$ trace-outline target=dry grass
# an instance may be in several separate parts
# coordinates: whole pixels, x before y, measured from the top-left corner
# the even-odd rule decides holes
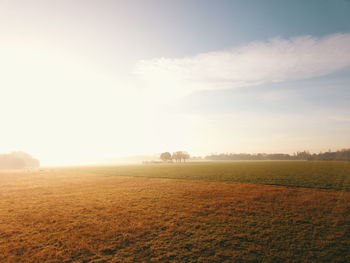
[[[252,184],[134,177],[106,176],[62,170],[37,172],[0,172],[0,262],[183,262],[350,262],[349,250],[350,246],[350,192],[340,191],[331,191]]]

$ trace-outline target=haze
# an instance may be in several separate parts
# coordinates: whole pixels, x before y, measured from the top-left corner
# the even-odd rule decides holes
[[[185,150],[194,155],[205,155],[214,152],[277,152],[290,153],[301,150],[316,152],[350,147],[350,2],[345,0],[333,1],[225,1],[139,1],[67,1],[13,1],[0,1],[0,152],[27,151],[40,160],[43,165],[94,163],[110,158],[157,153],[167,151]]]

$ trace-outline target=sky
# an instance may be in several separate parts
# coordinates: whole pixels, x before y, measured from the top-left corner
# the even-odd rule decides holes
[[[194,0],[135,0],[121,1],[63,0],[59,1],[41,0],[0,0],[0,152],[25,151],[38,158],[45,165],[96,163],[100,161],[126,156],[155,154],[166,151],[185,150],[194,156],[225,152],[240,153],[244,152],[289,153],[305,150],[316,152],[350,148],[350,0],[265,0],[218,1]]]

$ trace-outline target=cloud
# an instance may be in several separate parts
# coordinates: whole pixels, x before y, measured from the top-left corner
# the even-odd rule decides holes
[[[211,89],[233,88],[256,85],[267,83],[304,79],[325,75],[350,66],[350,34],[334,34],[319,38],[308,36],[303,36],[289,39],[275,38],[265,42],[253,42],[241,47],[229,50],[205,53],[190,57],[178,58],[162,58],[139,61],[136,66],[134,73],[140,77],[147,86],[161,92],[168,93],[187,94],[196,90]]]
[[[350,123],[350,118],[345,116],[331,116],[327,118],[334,121],[341,122]]]

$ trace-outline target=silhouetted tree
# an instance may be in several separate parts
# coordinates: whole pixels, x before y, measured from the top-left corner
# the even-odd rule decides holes
[[[181,162],[183,160],[185,163],[185,160],[190,158],[190,156],[187,152],[181,151],[176,151],[178,152],[174,152],[172,156],[172,159],[176,161],[177,162]]]
[[[182,152],[178,151],[176,153],[175,151],[172,155],[172,159],[176,161],[174,162],[180,162],[178,161],[182,162],[181,161],[180,153]]]
[[[167,162],[165,161],[170,161],[172,158],[171,154],[168,152],[163,152],[165,153],[161,153],[160,158],[162,161]]]
[[[175,160],[177,162],[181,162],[182,158],[182,151],[176,151],[178,152],[174,152],[172,156],[173,160]]]
[[[204,158],[210,160],[350,160],[350,149],[343,149],[335,152],[328,151],[323,153],[321,152],[317,154],[316,153],[312,154],[308,151],[304,151],[295,153],[293,155],[276,153],[277,154],[267,154],[263,153],[253,154],[243,154],[245,153],[238,154],[230,153],[212,154]]]
[[[184,162],[191,157],[190,156],[187,152],[182,152],[182,158],[184,161]]]

